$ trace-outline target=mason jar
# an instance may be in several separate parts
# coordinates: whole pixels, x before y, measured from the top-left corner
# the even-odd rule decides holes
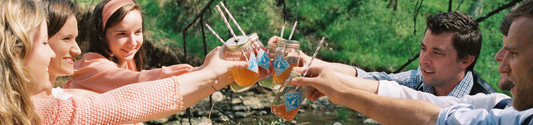
[[[272,74],[272,78],[274,83],[278,84],[283,85],[285,81],[289,78],[289,75],[292,70],[292,68],[299,65],[300,49],[299,51],[300,43],[301,42],[294,40],[279,39],[278,38],[276,51],[275,58],[272,65],[273,65],[274,71]]]
[[[271,112],[280,117],[288,121],[292,120],[296,115],[307,95],[307,93],[308,87],[305,87],[295,86],[291,84],[287,84],[292,78],[301,77],[301,76],[291,71],[290,75],[289,80],[285,81],[284,85],[282,86],[276,94],[274,99],[271,105]]]
[[[258,81],[260,75],[257,62],[256,55],[253,48],[252,43],[248,36],[237,36],[237,39],[233,38],[228,39],[225,44],[228,51],[226,51],[225,56],[227,60],[234,61],[248,61],[249,65],[247,68],[231,68],[235,82],[231,83],[230,86],[233,91],[237,93],[240,92],[245,91],[253,87],[253,84]]]
[[[268,88],[272,90],[276,90],[280,88],[283,85],[279,84],[273,84],[272,75],[273,71],[274,73],[274,67],[273,69],[272,63],[274,59],[276,51],[277,45],[277,43],[267,43],[266,51],[263,56],[258,56],[259,57],[258,60],[260,67],[266,69],[268,72],[268,76],[258,81],[259,85],[263,87]],[[262,54],[261,50],[260,53],[257,55],[262,55],[261,52]],[[264,62],[262,64],[262,61],[266,61]]]

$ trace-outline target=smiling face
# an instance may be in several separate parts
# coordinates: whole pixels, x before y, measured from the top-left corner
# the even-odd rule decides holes
[[[506,52],[504,57],[500,64],[499,70],[501,74],[506,74],[509,81],[513,82],[516,85],[510,90],[514,97],[512,104],[515,109],[520,111],[528,109],[533,107],[533,99],[530,97],[533,93],[533,62],[533,58],[531,58],[533,55],[533,29],[533,22],[533,18],[522,16],[514,19],[511,25],[507,41],[504,41],[504,44],[503,48]]]
[[[422,72],[424,84],[438,88],[441,87],[452,88],[461,81],[465,74],[466,68],[472,63],[465,64],[458,59],[456,50],[452,44],[453,33],[442,33],[437,35],[433,34],[428,29],[421,44],[421,49],[419,62],[420,68]]]
[[[109,47],[113,55],[119,59],[120,64],[124,64],[125,61],[128,61],[133,59],[136,53],[139,49],[143,43],[142,20],[141,13],[137,10],[132,10],[127,14],[121,22],[116,25],[112,27],[107,29],[106,34],[106,40],[108,41]]]
[[[30,81],[35,85],[34,95],[43,91],[51,90],[52,86],[49,80],[48,67],[51,59],[55,58],[55,54],[48,45],[47,25],[45,20],[43,20],[40,26],[35,30],[29,33],[32,46],[29,56],[27,60],[23,66],[28,69],[31,74],[32,75],[28,77]]]
[[[74,73],[73,64],[73,60],[75,56],[80,54],[82,52],[74,39],[78,36],[77,21],[74,15],[71,15],[67,20],[61,29],[53,36],[48,39],[50,47],[56,53],[57,57],[51,60],[50,65],[48,66],[51,79],[55,79],[58,76],[72,75]]]

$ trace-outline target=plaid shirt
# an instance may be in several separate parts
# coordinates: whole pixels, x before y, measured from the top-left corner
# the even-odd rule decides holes
[[[434,94],[435,95],[434,87],[428,86],[422,83],[422,75],[419,67],[417,70],[411,70],[395,74],[387,74],[384,72],[367,72],[363,70],[356,67],[354,67],[357,71],[357,77],[363,78],[366,79],[381,80],[396,81],[398,84],[406,86],[416,90]],[[474,83],[473,77],[472,75],[472,71],[468,71],[465,76],[460,82],[447,96],[452,96],[457,98],[461,98],[465,95],[469,95],[470,92]]]

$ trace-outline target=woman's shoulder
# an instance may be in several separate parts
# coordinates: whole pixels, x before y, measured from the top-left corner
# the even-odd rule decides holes
[[[100,59],[108,59],[106,58],[102,55],[98,53],[94,52],[88,52],[84,54],[83,55],[81,60],[85,60]]]
[[[82,64],[86,65],[94,63],[106,63],[115,64],[112,61],[106,58],[102,55],[98,53],[93,52],[90,52],[83,54],[82,58],[74,63]]]
[[[93,52],[84,53],[82,59],[79,60],[74,63],[75,75],[77,70],[78,71],[84,69],[94,69],[92,68],[103,69],[116,68],[116,64],[110,60],[101,55],[101,54]]]

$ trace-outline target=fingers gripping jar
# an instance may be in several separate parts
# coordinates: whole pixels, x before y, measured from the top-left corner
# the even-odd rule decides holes
[[[253,48],[251,42],[247,36],[238,36],[236,41],[235,38],[231,38],[225,42],[228,51],[224,54],[226,58],[231,61],[248,61],[250,67],[244,68],[235,68],[231,69],[235,82],[230,84],[231,89],[235,92],[240,92],[245,91],[253,87],[253,84],[258,81],[259,77],[259,71],[256,56]]]
[[[288,77],[289,79],[289,75],[292,70],[292,68],[299,65],[300,50],[299,49],[300,45],[300,41],[291,40],[279,39],[277,42],[277,47],[274,62],[273,60],[274,73],[272,73],[272,78],[274,82],[274,83],[283,85],[283,84]]]

